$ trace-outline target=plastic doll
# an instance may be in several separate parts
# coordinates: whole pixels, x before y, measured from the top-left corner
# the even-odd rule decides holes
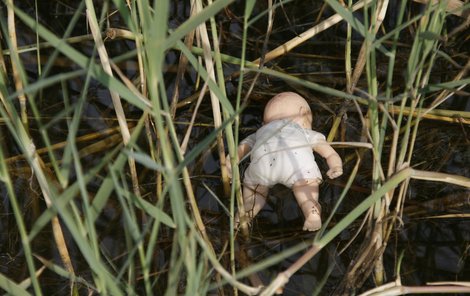
[[[268,194],[269,188],[280,183],[292,189],[297,202],[306,218],[302,230],[315,231],[321,227],[321,207],[318,201],[319,186],[322,181],[322,176],[316,163],[312,150],[326,159],[329,169],[326,174],[331,179],[339,177],[343,172],[341,159],[334,149],[326,141],[324,135],[312,130],[312,114],[309,106],[305,99],[296,93],[284,92],[273,97],[267,104],[264,111],[263,126],[255,133],[242,140],[238,148],[238,156],[240,160],[251,151],[251,162],[245,172],[243,182],[244,217],[239,217],[239,212],[236,217],[236,224],[250,222],[265,205]],[[229,171],[231,171],[230,162],[227,162]]]

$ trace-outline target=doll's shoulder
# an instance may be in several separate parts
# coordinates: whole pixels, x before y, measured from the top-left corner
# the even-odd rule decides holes
[[[310,129],[305,129],[306,132],[308,136],[310,142],[313,143],[321,141],[326,141],[326,137],[321,133]]]
[[[251,134],[242,140],[239,144],[242,145],[247,145],[251,147],[253,147],[255,145],[256,141],[256,133],[252,133],[254,134]]]

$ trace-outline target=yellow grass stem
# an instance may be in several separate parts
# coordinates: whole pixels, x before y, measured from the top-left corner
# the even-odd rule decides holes
[[[96,17],[92,1],[86,1],[87,9],[87,17],[89,24],[100,58],[101,63],[105,72],[112,77],[113,75],[108,55],[102,39],[99,26]],[[109,89],[115,110],[123,140],[125,147],[129,143],[130,137],[130,133],[125,114],[121,102],[120,95],[116,91]],[[140,197],[140,192],[135,161],[131,156],[128,160],[130,170],[134,194]]]
[[[470,218],[470,214],[445,214],[443,215],[439,215],[422,217],[421,219],[454,219],[452,218],[459,219],[466,219]]]
[[[122,137],[118,134],[112,134],[107,137],[101,140],[99,140],[88,145],[79,150],[78,153],[79,157],[84,157],[89,156],[96,153],[102,153],[115,146],[122,144]],[[26,176],[30,174],[31,170],[29,166],[25,166],[23,167],[9,167],[11,173],[15,173],[21,175]],[[5,160],[5,163],[11,163],[25,158],[25,155],[18,155],[9,158]],[[48,146],[43,148],[37,149],[37,153],[41,155],[48,152]],[[50,149],[52,150],[56,150],[66,146],[69,143],[65,142],[60,143],[56,144],[56,149]],[[48,169],[53,166],[49,163],[45,163],[45,165]],[[60,164],[63,161],[59,161]]]
[[[466,124],[466,125],[470,124],[470,112],[455,110],[450,110],[436,109],[432,110],[424,109],[420,115],[420,117],[424,119],[440,121],[444,122],[453,123]],[[394,114],[398,114],[402,113],[404,115],[408,115],[414,117],[418,117],[419,110],[413,109],[409,107],[405,107],[401,110],[400,106],[389,106],[388,111]]]
[[[327,138],[327,141],[330,142],[334,139],[337,133],[337,131],[341,123],[342,119],[343,112],[339,113],[341,114],[335,116],[333,123]]]
[[[208,79],[216,81],[215,74],[215,68],[211,53],[211,47],[206,26],[205,23],[201,23],[198,28],[199,37],[201,41],[204,53],[204,58],[205,66],[209,75]],[[227,170],[225,164],[225,151],[222,133],[217,134],[217,141],[218,153],[220,161],[221,167],[221,174],[224,187],[225,196],[230,196],[230,184]],[[215,129],[219,128],[222,124],[222,117],[219,100],[216,94],[210,89],[210,95]],[[200,0],[196,0],[196,11],[202,11],[202,4]]]
[[[9,106],[11,105],[8,103],[6,98],[4,97],[3,92],[0,92],[0,101],[4,107],[7,114],[10,119],[12,116],[12,114]],[[3,55],[0,54],[1,63],[3,63],[0,66],[0,75],[2,76],[1,79],[2,81],[6,81],[6,71],[3,67],[5,66],[3,62]],[[0,122],[2,122],[4,118],[0,118]],[[1,30],[0,33],[1,35]],[[1,48],[1,44],[0,46]]]
[[[414,169],[413,171],[412,178],[415,179],[421,180],[434,181],[443,182],[456,185],[461,186],[468,188],[470,188],[470,178],[469,178],[462,176],[444,173],[418,170]]]
[[[345,64],[346,86],[346,91],[351,94],[352,94],[353,90],[352,85],[352,64],[351,57],[352,35],[352,29],[351,24],[347,23],[347,31],[345,49]],[[352,4],[352,0],[348,0],[348,9],[351,9]]]
[[[182,152],[183,156],[185,154],[188,146],[192,129],[195,123],[197,113],[207,88],[207,82],[205,82],[200,92],[199,91],[199,96],[197,100],[196,105],[192,114],[190,122],[183,139],[181,143],[180,148]]]
[[[27,154],[27,158],[31,160],[31,165],[35,173],[47,206],[49,208],[53,206],[51,198],[52,193],[51,183],[57,192],[61,190],[61,188],[51,171],[47,168],[37,152],[34,143],[31,141],[24,141],[25,144],[28,145],[26,153]],[[57,215],[51,219],[53,234],[63,265],[71,275],[75,275],[74,269],[70,257],[61,226]],[[73,282],[71,282],[72,288],[73,286]]]
[[[19,92],[18,99],[20,104],[20,108],[21,120],[27,131],[28,131],[28,120],[26,102],[27,100],[25,95],[20,91],[23,90],[23,82],[20,73],[20,61],[19,56],[17,50],[17,40],[15,20],[14,5],[13,0],[7,0],[7,8],[8,30],[8,39],[10,42],[10,50],[13,52],[10,56],[12,68],[12,73],[15,86],[16,90]]]
[[[364,293],[360,294],[360,296],[390,296],[412,294],[437,294],[470,293],[470,282],[450,282],[446,284],[442,283],[428,283],[424,286],[404,286],[400,283],[396,281],[397,282],[391,282],[375,288]]]
[[[366,55],[371,54],[367,51],[371,51],[371,48],[367,48],[367,40],[365,40],[362,45],[359,53],[357,59],[352,76],[351,81],[351,89],[354,89],[359,79],[362,74],[364,67],[366,63]],[[376,20],[373,28],[373,32],[371,34],[375,35],[378,31],[382,23],[388,8],[388,0],[379,1],[378,7],[375,18]]]
[[[16,53],[21,54],[19,53],[24,53],[32,51],[36,51],[40,49],[54,47],[54,44],[53,44],[49,42],[38,42],[40,43],[35,43],[21,46],[16,48]],[[74,36],[72,37],[62,39],[69,44],[80,43],[86,41],[93,40],[93,36],[90,34],[85,35]],[[6,49],[2,51],[3,55],[11,55],[11,51],[10,49]]]
[[[222,38],[219,35],[214,15],[210,19],[210,23],[213,47],[213,57],[215,64],[215,72],[217,83],[221,93],[225,97],[227,97],[225,81],[225,77],[224,70],[222,62],[222,55],[220,51],[220,47],[219,40]],[[233,153],[237,150],[233,129],[233,124],[231,118],[232,114],[228,108],[222,104],[222,115],[224,120],[229,121],[225,129],[224,128],[226,143],[227,141],[228,151]],[[225,163],[230,160],[225,158],[225,148],[224,151],[224,157],[220,160],[221,166],[223,187],[225,191],[226,197],[229,197],[231,192],[230,189],[230,181],[228,176],[228,172],[223,172],[227,169]],[[208,0],[208,5],[212,5],[214,1]],[[234,106],[238,110],[239,108],[238,103]],[[243,62],[241,63],[242,67],[243,67]],[[226,174],[227,178],[224,178]],[[237,117],[235,120],[239,119]]]
[[[76,142],[79,143],[95,140],[104,136],[112,136],[119,129],[117,128],[110,128],[101,131],[81,136],[76,139]],[[67,141],[63,141],[52,145],[49,147],[45,147],[36,149],[36,152],[40,155],[48,152],[49,149],[53,151],[56,150],[61,149],[66,147],[67,143]],[[10,163],[15,162],[19,160],[24,159],[25,155],[16,155],[5,159],[5,163]]]

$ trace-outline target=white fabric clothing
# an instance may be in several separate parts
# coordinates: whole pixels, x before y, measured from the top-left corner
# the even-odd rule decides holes
[[[262,185],[270,187],[279,183],[291,188],[298,181],[310,179],[316,179],[321,182],[322,178],[321,173],[315,161],[312,149],[314,145],[318,144],[325,141],[325,136],[322,134],[309,129],[304,129],[299,125],[291,121],[285,120],[277,120],[263,126],[255,133],[244,139],[240,144],[247,144],[252,148],[251,153],[251,162],[244,175],[244,184],[249,185]]]

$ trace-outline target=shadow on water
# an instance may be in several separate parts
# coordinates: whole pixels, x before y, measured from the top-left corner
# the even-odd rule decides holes
[[[470,281],[470,247],[469,192],[459,187],[424,181],[412,181],[409,187],[401,225],[397,225],[384,255],[385,265],[389,281],[394,280],[396,265],[402,251],[404,256],[400,272],[403,284],[418,285],[436,281]],[[315,130],[328,135],[334,115],[342,108],[349,110],[338,134],[337,141],[361,141],[361,122],[354,107],[337,98],[328,97],[272,77],[260,76],[241,119],[240,138],[245,137],[261,126],[263,106],[276,93],[284,91],[297,91],[307,98],[313,109]],[[254,262],[261,260],[313,237],[311,233],[302,232],[303,216],[290,190],[279,185],[271,189],[268,203],[252,223],[250,244],[245,246]],[[344,61],[345,25],[340,24],[313,38],[292,52],[269,63],[305,79],[338,89],[345,89]],[[470,176],[469,126],[424,120],[421,124],[416,142],[414,165],[420,169]],[[293,276],[284,290],[284,295],[311,295],[315,286],[330,272],[323,291],[332,292],[342,278],[362,237],[361,233],[343,253],[338,253],[354,236],[360,225],[359,220]],[[87,92],[87,98],[78,136],[95,135],[96,140],[79,142],[80,149],[88,148],[84,164],[94,165],[106,150],[110,150],[120,144],[120,137],[116,137],[116,122],[109,92],[97,82],[92,82]],[[215,247],[221,251],[228,238],[228,216],[206,188],[223,197],[217,152],[215,146],[190,166],[193,184],[203,218]],[[5,188],[0,185],[0,272],[20,282],[28,276],[15,223]],[[62,116],[48,129],[52,143],[66,142],[68,113],[64,111],[64,92],[68,93],[69,105],[73,105],[84,90],[84,76],[66,81],[66,89],[54,86],[42,91],[37,98],[43,122],[47,122],[62,112]],[[276,12],[274,27],[268,46],[273,48],[285,42],[313,25],[321,7],[313,1],[298,3],[288,5]],[[119,203],[110,200],[97,222],[102,251],[114,262],[120,262],[127,251],[122,231],[122,215]],[[45,208],[39,189],[25,162],[19,158],[9,163],[26,222],[29,226]],[[243,14],[244,4],[238,1],[217,17],[221,37],[221,52],[239,57],[242,25],[237,17]],[[40,21],[60,36],[63,32],[77,4],[72,1],[38,1]],[[371,156],[366,153],[353,186],[332,222],[336,223],[369,194],[371,183]],[[168,229],[163,229],[157,244],[157,268],[163,276],[157,282],[157,292],[164,292],[166,283],[164,275],[168,265],[173,236]],[[209,99],[203,101],[197,117],[190,148],[212,131],[212,111]],[[346,182],[345,177],[333,182],[327,181],[321,186],[320,197],[324,220],[332,209]],[[261,55],[266,23],[265,17],[254,23],[249,32],[248,60],[256,59]],[[59,256],[50,245],[53,241],[50,227],[45,227],[32,243],[34,254],[60,262]],[[405,32],[402,37],[396,69],[396,88],[401,87],[412,32]],[[68,294],[67,281],[46,270],[40,279],[51,295]],[[167,70],[165,79],[170,99],[174,88],[179,54],[170,50],[166,57]],[[197,92],[198,76],[192,69],[188,69],[180,84],[180,101]],[[188,17],[189,10],[187,1],[173,1],[171,7],[170,26],[176,27]],[[193,103],[178,108],[176,118],[178,135],[182,138],[194,109]],[[458,70],[443,61],[436,65],[431,80],[435,82],[452,80]],[[260,276],[266,283],[293,263],[301,255],[296,255],[261,272]],[[108,40],[106,44],[111,56],[116,56],[134,49],[133,41]],[[470,111],[470,103],[465,95],[455,95],[442,105],[443,109]],[[88,267],[77,248],[71,243],[71,255],[79,275],[91,281]],[[141,173],[142,193],[155,200],[155,179],[152,172]],[[21,54],[30,81],[38,78],[35,52]],[[7,133],[2,133],[1,143],[8,157],[19,155],[19,150]],[[19,45],[35,44],[35,34],[18,23]],[[50,74],[79,69],[59,55]],[[347,177],[354,165],[354,150],[336,149],[346,161],[344,170]],[[138,77],[136,61],[128,61],[119,66],[131,80]],[[442,50],[459,53],[468,42],[455,37],[454,44]],[[227,81],[228,98],[235,99],[238,80],[234,78]],[[88,55],[92,54],[93,43],[89,40],[73,45]],[[386,30],[394,26],[394,7],[384,23]],[[89,34],[84,24],[73,29],[73,36]],[[31,135],[39,144],[42,139],[32,119]],[[353,52],[357,53],[362,40],[358,34],[354,34]],[[125,105],[130,121],[138,116],[138,110]],[[117,14],[110,17],[111,27],[119,27],[122,23]],[[41,61],[45,64],[52,49],[41,49]],[[225,65],[225,73],[228,77],[237,70],[234,65]],[[91,183],[87,188],[93,196],[100,181],[98,176],[95,184]],[[22,9],[33,15],[35,6],[24,2]],[[460,22],[451,15],[448,22],[449,31]],[[379,63],[379,79],[386,73],[385,64]],[[317,157],[322,172],[326,172],[326,163]],[[254,77],[248,74],[245,82],[246,90]],[[265,9],[264,2],[257,5],[255,14]],[[410,13],[420,8],[418,4],[409,4]],[[375,286],[371,279],[364,284],[364,289]],[[455,56],[455,60],[464,65],[464,57]],[[93,150],[89,146],[99,141],[100,145]],[[366,82],[360,81],[358,88],[366,88]],[[86,19],[83,15],[79,23],[86,24]],[[325,17],[334,13],[326,9]]]

